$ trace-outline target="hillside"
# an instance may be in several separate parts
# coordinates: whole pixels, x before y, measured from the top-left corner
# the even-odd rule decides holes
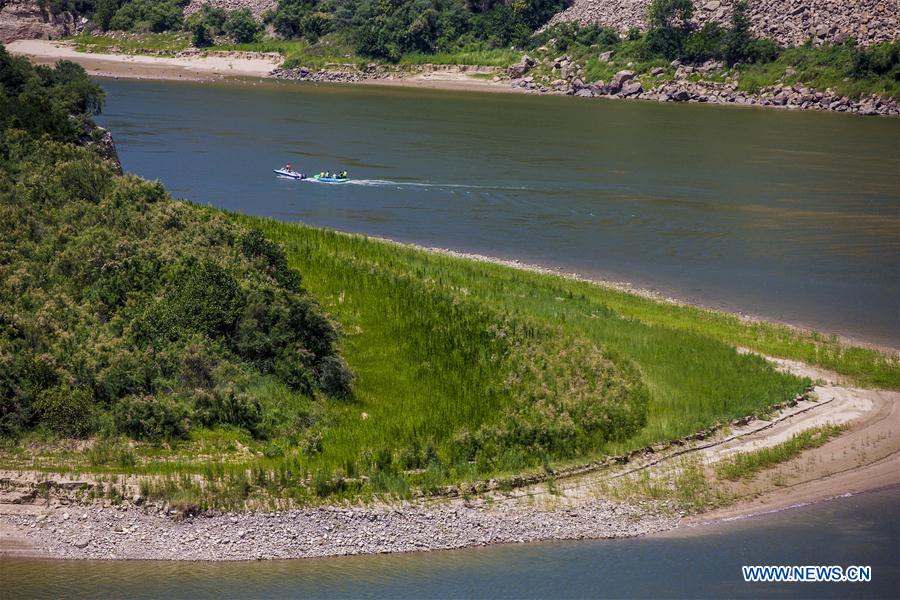
[[[224,219],[171,200],[159,184],[121,176],[93,142],[91,114],[99,110],[103,93],[75,64],[62,62],[54,69],[35,68],[0,51],[3,141],[0,257],[0,436],[15,437],[34,431],[44,435],[82,437],[100,433],[152,440],[187,437],[194,429],[226,425],[242,428],[256,437],[276,436],[299,411],[299,405],[325,395],[340,397],[349,394],[350,372],[335,352],[336,329],[301,285],[299,275],[287,267],[281,250],[259,236]],[[279,391],[284,400],[278,403],[257,391],[261,384]]]
[[[894,40],[900,36],[900,17],[890,4],[879,0],[847,0],[839,2],[828,0],[752,0],[750,4],[751,31],[759,37],[770,38],[784,46],[798,46],[809,40],[816,42],[840,43],[852,38],[862,45]],[[602,25],[624,32],[632,28],[645,29],[647,25],[647,12],[652,0],[574,0],[573,4],[553,17],[548,25],[572,21],[583,26]],[[732,13],[733,0],[698,0],[693,21],[700,26],[710,22],[727,25]]]

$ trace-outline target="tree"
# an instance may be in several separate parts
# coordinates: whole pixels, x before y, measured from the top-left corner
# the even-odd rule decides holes
[[[692,0],[652,0],[648,12],[648,29],[647,40],[652,50],[671,59],[680,57],[687,37],[689,33],[690,22],[694,9]]]
[[[213,36],[211,30],[204,21],[197,20],[190,24],[190,29],[192,33],[192,43],[194,47],[198,48],[210,46],[213,44]]]
[[[731,21],[731,27],[726,37],[725,44],[725,58],[729,66],[744,61],[750,62],[754,61],[754,38],[750,30],[749,5],[748,0],[737,0],[734,5]]]
[[[224,32],[237,43],[249,43],[255,41],[260,30],[260,26],[254,18],[251,12],[246,9],[230,12],[224,24]]]

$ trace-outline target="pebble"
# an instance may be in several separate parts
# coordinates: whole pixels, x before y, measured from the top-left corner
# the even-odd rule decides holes
[[[632,537],[670,529],[676,526],[681,515],[653,508],[595,499],[577,507],[553,511],[517,506],[466,508],[461,501],[449,501],[439,506],[408,504],[402,506],[328,507],[302,508],[274,513],[201,514],[193,519],[178,522],[149,508],[131,506],[123,511],[132,527],[124,528],[112,514],[89,512],[72,526],[56,530],[40,526],[37,516],[1,517],[21,531],[35,547],[53,557],[69,559],[111,559],[196,560],[207,561],[281,559],[341,555],[422,551],[504,543],[520,543],[544,540]]]

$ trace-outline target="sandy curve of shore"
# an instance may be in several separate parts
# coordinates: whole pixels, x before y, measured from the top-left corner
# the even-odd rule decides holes
[[[607,470],[559,480],[552,495],[543,484],[471,500],[458,499],[371,506],[305,508],[286,511],[205,515],[174,521],[162,507],[0,504],[0,555],[79,559],[244,560],[419,551],[534,541],[633,537],[764,513],[872,489],[900,486],[900,419],[897,411],[900,393],[844,387],[833,374],[792,361],[776,361],[782,369],[817,378],[816,399],[797,403],[767,420],[755,420],[686,449],[710,463],[729,455],[775,445],[799,431],[825,423],[847,423],[848,432],[778,467],[778,484],[764,474],[738,488],[738,504],[701,515],[685,515],[667,501],[613,501],[596,495],[598,479],[619,477],[622,473]],[[645,464],[630,464],[626,469],[658,469],[686,454],[681,450],[662,457],[654,457]]]
[[[45,40],[17,40],[6,45],[7,50],[12,54],[26,57],[38,64],[51,65],[62,59],[79,63],[91,76],[145,80],[192,81],[215,81],[227,78],[269,78],[272,71],[281,64],[281,58],[273,55],[263,55],[251,56],[247,53],[215,53],[191,56],[171,57],[80,52],[70,43]],[[463,91],[479,91],[516,93],[520,91],[506,85],[488,80],[474,78],[464,72],[446,71],[437,71],[402,77],[359,80],[356,84]]]
[[[266,77],[281,61],[280,57],[261,54],[255,57],[238,54],[232,56],[218,55],[207,55],[176,57],[161,57],[121,54],[95,54],[78,52],[73,44],[44,40],[17,40],[6,45],[6,49],[13,54],[27,57],[38,64],[53,64],[60,60],[68,60],[81,64],[90,75],[106,77],[121,77],[137,79],[204,81],[228,76],[241,77]]]

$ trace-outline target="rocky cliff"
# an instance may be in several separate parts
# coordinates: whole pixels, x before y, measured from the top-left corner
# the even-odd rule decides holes
[[[257,19],[261,18],[262,14],[277,7],[277,0],[193,0],[183,9],[186,17],[200,10],[203,5],[209,5],[217,8],[221,8],[228,12],[241,9],[249,9]]]
[[[820,42],[839,42],[852,37],[864,45],[900,38],[900,19],[897,0],[750,0],[752,28],[757,35],[769,37],[784,45],[799,45],[810,39]],[[643,28],[650,0],[576,0],[570,8],[558,14],[551,20],[550,25],[560,22],[574,21],[584,25],[595,23],[625,31],[633,27]],[[726,24],[730,18],[733,0],[696,0],[695,20],[699,25],[712,20]]]
[[[6,43],[19,39],[55,39],[76,33],[76,18],[70,13],[55,15],[41,9],[35,0],[0,0],[0,43]]]

